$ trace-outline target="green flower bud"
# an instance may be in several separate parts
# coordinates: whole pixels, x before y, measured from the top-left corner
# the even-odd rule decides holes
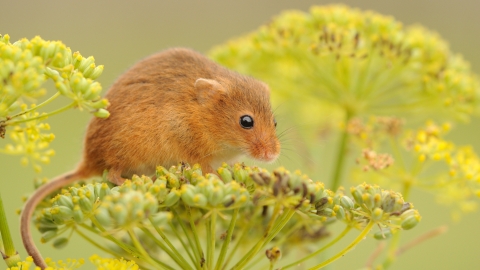
[[[378,240],[385,240],[391,237],[392,235],[392,234],[391,230],[387,228],[388,229],[382,229],[382,230],[377,232],[374,234],[374,238]]]
[[[403,220],[401,224],[402,229],[407,230],[409,230],[413,228],[419,223],[421,218],[420,215],[412,215],[414,216],[410,216]]]
[[[71,209],[73,209],[74,205],[71,197],[63,195],[60,195],[56,197],[56,202],[58,205],[67,207]]]
[[[176,204],[182,195],[180,191],[175,189],[172,189],[168,195],[166,196],[164,204],[166,205],[164,206],[170,207]]]
[[[66,96],[70,95],[71,93],[69,89],[65,83],[59,81],[58,80],[55,84],[56,89],[63,95]]]
[[[223,202],[222,202],[224,206],[225,207],[227,208],[235,204],[236,200],[236,196],[233,194],[228,194],[230,195],[226,195],[223,199]]]
[[[334,205],[336,206],[332,209],[335,211],[337,219],[343,220],[344,218],[345,220],[346,215],[345,210],[342,206],[338,205]]]
[[[111,211],[111,215],[119,226],[124,225],[127,219],[127,210],[124,206],[120,205],[115,205]]]
[[[84,215],[79,205],[75,205],[73,209],[73,217],[76,223],[82,223],[84,218]]]
[[[103,182],[105,183],[99,184],[98,183],[99,189],[98,193],[96,193],[100,199],[104,199],[103,198],[110,194],[110,189],[107,183]]]
[[[83,195],[81,195],[79,200],[79,204],[82,210],[87,213],[92,211],[93,207],[93,205],[90,199]]]
[[[93,72],[95,68],[96,68],[95,63],[93,63],[89,65],[82,71],[84,72],[82,72],[85,78],[90,78],[90,76]]]
[[[233,180],[233,176],[231,171],[227,168],[223,166],[219,168],[218,168],[217,172],[225,183],[228,183],[232,181]],[[224,164],[226,165],[225,162]]]
[[[87,58],[83,58],[80,62],[77,69],[83,73],[84,73],[87,68],[94,63],[95,60],[93,56],[91,56]]]
[[[47,76],[51,78],[55,81],[59,80],[60,78],[60,73],[56,70],[52,69],[48,67],[46,67],[44,73]]]
[[[318,212],[317,213],[317,214],[322,216],[329,217],[336,216],[336,213],[332,210],[334,209],[326,208]]]
[[[193,206],[200,207],[205,207],[207,205],[208,201],[205,195],[201,194],[196,194],[193,198]]]
[[[380,193],[376,193],[373,197],[374,207],[381,207],[382,203],[382,197]]]
[[[418,211],[414,209],[410,209],[405,211],[400,215],[402,216],[400,216],[402,220],[403,220],[411,216],[419,215]]]
[[[101,100],[94,102],[91,104],[91,107],[97,109],[105,108],[110,105],[109,104],[109,103],[107,99],[101,99]]]
[[[247,182],[248,177],[248,173],[244,168],[243,170],[242,165],[238,164],[236,164],[233,169],[233,175],[234,179],[238,182],[242,182],[243,183]]]
[[[107,209],[100,207],[95,212],[95,217],[98,222],[103,226],[108,227],[112,225],[111,222],[110,216]]]
[[[94,71],[87,77],[93,80],[97,79],[103,72],[104,68],[104,66],[102,65],[100,65],[94,68],[96,69],[92,70]]]
[[[53,218],[55,219],[62,220],[66,220],[72,218],[73,214],[73,210],[71,208],[64,206],[55,206],[51,208],[50,213],[51,213]]]
[[[38,223],[38,228],[41,233],[44,233],[51,230],[57,230],[59,226],[54,223],[49,219],[47,219],[44,215],[40,220],[39,225]]]
[[[64,248],[68,243],[68,238],[64,237],[60,238],[59,238],[54,241],[53,246],[58,249]]]
[[[363,194],[362,195],[362,199],[364,203],[368,209],[372,209],[374,206],[374,201],[372,195],[368,194],[369,193],[365,193]]]
[[[382,209],[377,207],[378,208],[375,208],[372,212],[372,220],[377,221],[381,221],[383,218],[383,211]]]
[[[359,189],[360,185],[359,187],[351,187],[350,191],[354,199],[358,205],[362,205],[364,204],[362,196],[362,192]]]
[[[99,118],[107,118],[111,115],[110,114],[107,110],[103,109],[98,109],[98,110],[94,112],[94,115]]]
[[[340,200],[340,205],[344,207],[344,208],[349,210],[353,208],[354,206],[354,204],[351,198],[347,196],[342,196]]]
[[[41,240],[41,243],[46,243],[57,236],[58,234],[57,230],[50,230],[46,232],[42,235],[40,242]]]
[[[156,227],[160,227],[165,226],[173,219],[173,214],[170,212],[161,212],[151,216],[150,220],[152,224]]]

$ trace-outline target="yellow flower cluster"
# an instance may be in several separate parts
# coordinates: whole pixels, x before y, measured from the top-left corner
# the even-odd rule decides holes
[[[412,186],[432,192],[436,195],[437,201],[440,204],[451,206],[453,219],[458,219],[464,213],[475,211],[478,207],[478,197],[480,197],[480,159],[471,146],[457,146],[452,142],[444,139],[445,134],[451,129],[450,124],[437,125],[432,121],[428,121],[425,126],[416,130],[408,130],[404,132],[403,139],[397,138],[390,140],[391,149],[387,150],[397,162],[381,171],[373,170],[366,170],[365,167],[372,168],[372,162],[377,163],[378,156],[375,151],[370,150],[362,152],[362,158],[358,158],[357,164],[363,165],[361,169],[354,171],[353,176],[358,181],[373,181],[382,185],[394,188]],[[367,138],[374,137],[377,133],[373,132],[376,128],[358,121],[355,126],[364,128],[354,130],[362,130],[363,137]],[[385,140],[380,139],[375,142],[375,149],[385,150]],[[400,143],[403,147],[403,151],[400,151]],[[363,160],[367,160],[366,166]],[[358,140],[362,146],[362,141]]]
[[[139,266],[133,261],[129,261],[125,260],[122,258],[118,259],[108,258],[102,258],[98,255],[94,255],[89,258],[92,263],[96,266],[98,270],[138,270]]]
[[[273,97],[288,104],[292,100],[301,99],[302,103],[312,103],[329,102],[354,116],[371,114],[380,115],[410,115],[432,117],[453,115],[464,120],[477,108],[480,84],[477,78],[471,71],[469,65],[461,56],[451,53],[447,44],[437,34],[417,26],[405,27],[393,18],[369,11],[365,12],[341,5],[313,6],[308,13],[297,11],[287,11],[273,19],[270,23],[247,35],[230,41],[213,49],[210,54],[214,59],[231,68],[266,80],[273,89]]]
[[[135,262],[131,261],[124,260],[123,258],[118,259],[110,258],[103,258],[97,255],[93,255],[89,258],[91,263],[95,266],[97,270],[138,270],[139,266]],[[50,258],[46,258],[46,262],[48,266],[45,270],[71,270],[81,268],[84,264],[84,259],[75,260],[75,259],[60,260],[57,262],[53,262]],[[40,270],[40,268],[33,265],[33,257],[27,257],[25,261],[19,262],[17,266],[13,267],[7,268],[7,270],[31,270],[32,265],[34,270]]]
[[[106,118],[110,114],[105,108],[109,105],[107,100],[101,98],[100,93],[102,89],[100,84],[94,80],[103,73],[103,65],[96,66],[93,57],[84,58],[79,52],[74,53],[60,41],[46,41],[37,36],[30,40],[24,38],[12,44],[8,35],[0,36],[0,81],[4,82],[0,86],[0,138],[4,138],[6,133],[10,133],[10,138],[16,145],[8,144],[4,147],[0,145],[0,153],[15,155],[23,155],[22,164],[31,163],[38,173],[41,169],[40,163],[48,164],[50,157],[54,154],[53,150],[47,150],[48,145],[54,138],[53,134],[42,134],[40,130],[48,130],[49,126],[40,122],[51,116],[72,108],[85,109],[98,117]],[[38,112],[41,108],[61,95],[71,99],[71,104],[48,113]],[[37,105],[31,104],[33,100],[41,97],[46,94],[46,90],[41,86],[48,80],[52,80],[57,90],[56,94]]]
[[[46,262],[48,266],[45,270],[71,270],[80,268],[84,263],[84,260],[82,259],[77,260],[73,259],[67,259],[66,261],[60,260],[57,262],[53,262],[50,258],[46,258]],[[19,262],[17,266],[13,267],[7,268],[7,270],[30,270],[32,265],[34,266],[33,270],[40,270],[40,267],[36,267],[33,265],[33,261],[32,257],[27,257],[25,261]],[[112,269],[114,268],[110,268],[108,269]]]
[[[420,129],[415,132],[410,132],[407,136],[406,145],[407,149],[413,146],[413,148],[418,155],[418,160],[422,162],[428,159],[437,160],[448,159],[453,149],[453,144],[444,140],[441,138],[444,133],[450,130],[450,124],[446,123],[440,127],[436,125],[431,121],[429,121],[424,128]]]
[[[40,164],[49,164],[51,158],[55,153],[54,149],[49,149],[49,144],[56,137],[51,133],[43,133],[46,131],[51,130],[49,124],[39,122],[38,120],[31,120],[33,121],[26,122],[24,126],[14,126],[12,131],[8,133],[10,138],[14,144],[8,144],[2,149],[0,149],[0,153],[23,156],[21,160],[22,165],[26,166],[26,165],[31,164],[36,172],[41,172],[41,168]],[[35,117],[40,114],[37,112],[28,112],[19,117],[22,119],[26,119],[30,117]],[[22,107],[26,107],[25,103]]]

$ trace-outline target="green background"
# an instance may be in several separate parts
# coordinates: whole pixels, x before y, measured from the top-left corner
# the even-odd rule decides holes
[[[30,39],[37,35],[48,40],[61,40],[74,51],[79,51],[85,56],[94,55],[97,64],[105,64],[105,72],[99,79],[105,90],[121,73],[138,60],[154,52],[176,46],[189,47],[204,53],[214,46],[232,38],[252,31],[282,10],[291,9],[307,10],[310,5],[334,3],[327,1],[166,1],[119,1],[93,0],[76,2],[51,0],[39,1],[10,1],[2,0],[0,4],[0,34],[10,34],[12,41],[25,37]],[[403,255],[390,269],[480,269],[480,236],[478,232],[480,217],[478,213],[466,215],[458,222],[451,221],[449,210],[434,204],[432,194],[413,193],[411,200],[423,215],[422,223],[414,230],[405,234],[405,241],[439,225],[449,225],[449,232],[417,247]],[[394,17],[407,25],[419,23],[432,30],[436,31],[449,42],[453,51],[460,53],[471,62],[474,71],[480,74],[480,0],[456,1],[440,0],[366,1],[350,0],[342,3],[363,9],[369,9]],[[82,147],[82,139],[90,114],[70,111],[65,114],[48,119],[56,138],[52,145],[56,152],[51,165],[45,166],[41,176],[52,177],[72,169],[79,160]],[[35,176],[32,169],[21,167],[19,158],[1,155],[0,160],[0,191],[3,197],[14,240],[22,256],[26,254],[20,244],[18,216],[14,212],[22,206],[21,197],[33,190],[32,180]],[[74,238],[64,250],[55,250],[48,245],[40,245],[44,255],[58,259],[88,257],[97,251],[80,239]],[[367,240],[333,265],[332,269],[357,269],[364,265],[367,257],[374,249],[376,243],[372,240]],[[480,121],[476,119],[469,124],[456,127],[450,137],[459,144],[473,144],[476,150],[480,153],[479,131]],[[282,161],[288,169],[295,169]],[[49,108],[60,106],[60,101]],[[4,146],[6,141],[0,141],[0,147]],[[339,246],[344,246],[347,242],[343,241]],[[39,239],[39,233],[34,238]]]

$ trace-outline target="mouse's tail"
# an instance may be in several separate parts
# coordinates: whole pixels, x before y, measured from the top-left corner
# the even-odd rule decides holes
[[[72,183],[81,178],[85,178],[83,174],[78,173],[78,171],[73,171],[57,177],[51,181],[43,185],[34,192],[30,197],[25,204],[21,214],[20,227],[22,239],[25,248],[30,256],[32,256],[34,263],[42,269],[46,269],[47,265],[45,261],[41,255],[34,242],[32,237],[30,225],[33,213],[38,204],[48,195],[55,191]]]

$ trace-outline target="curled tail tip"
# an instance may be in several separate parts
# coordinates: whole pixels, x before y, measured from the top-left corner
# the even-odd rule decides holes
[[[36,246],[32,236],[30,225],[33,215],[38,204],[48,195],[56,190],[69,184],[84,176],[76,170],[55,178],[51,181],[43,185],[36,190],[34,192],[27,200],[20,214],[20,230],[23,244],[28,254],[32,257],[35,264],[42,269],[47,268],[47,265],[40,252]]]

